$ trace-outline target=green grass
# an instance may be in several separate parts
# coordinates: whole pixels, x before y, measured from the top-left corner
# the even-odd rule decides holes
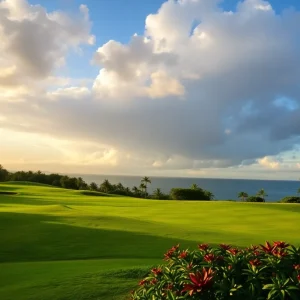
[[[10,183],[0,184],[0,192],[13,192],[17,195],[0,194],[0,300],[17,299],[71,300],[84,299],[124,299],[150,266],[161,263],[163,254],[172,245],[179,243],[184,247],[196,247],[197,243],[206,242],[213,244],[224,242],[243,247],[253,243],[261,243],[267,240],[284,240],[300,246],[300,204],[238,203],[225,201],[215,202],[187,202],[144,200],[125,197],[112,197],[101,193],[101,196],[46,186],[23,183]]]

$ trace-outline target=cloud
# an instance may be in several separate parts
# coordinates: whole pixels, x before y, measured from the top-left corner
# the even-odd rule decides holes
[[[152,170],[157,171],[178,170],[193,170],[192,174],[202,174],[203,169],[219,170],[231,167],[250,170],[251,166],[260,169],[281,168],[282,164],[271,157],[293,149],[300,143],[300,90],[298,82],[300,75],[299,39],[300,27],[300,12],[293,10],[287,10],[276,14],[269,2],[260,0],[246,0],[239,3],[234,11],[224,11],[218,6],[219,1],[203,0],[166,1],[156,14],[149,15],[145,21],[145,32],[143,36],[134,35],[127,45],[112,40],[99,47],[92,60],[100,69],[91,89],[80,86],[65,86],[49,91],[43,87],[20,90],[17,94],[0,99],[0,112],[8,118],[1,121],[0,126],[6,130],[33,132],[79,143],[92,143],[94,149],[86,149],[79,153],[96,161],[102,160],[102,152],[97,148],[105,144],[107,150],[114,158],[114,170],[130,170]],[[65,55],[69,50],[92,42],[87,8],[82,6],[80,22],[61,12],[48,13],[40,6],[30,6],[23,0],[16,6],[17,0],[0,2],[0,33],[6,38],[0,59],[0,67],[3,71],[0,84],[8,86],[9,78],[21,76],[20,84],[26,82],[24,73],[31,78],[48,78],[59,65],[65,61]],[[35,43],[39,38],[48,40],[42,46]],[[35,49],[22,52],[22,44]],[[14,105],[6,99],[14,99]],[[40,30],[39,24],[45,24]]]
[[[5,0],[0,2],[0,35],[1,43],[0,50],[1,54],[0,61],[0,68],[1,72],[0,85],[6,85],[25,84],[29,83],[30,79],[41,79],[46,78],[51,75],[54,70],[65,63],[65,57],[70,49],[77,50],[81,44],[94,44],[94,38],[90,33],[91,24],[89,20],[88,10],[86,6],[80,6],[80,12],[74,16],[70,16],[62,12],[56,11],[49,14],[41,5],[31,5],[25,0]]]
[[[258,161],[259,165],[260,165],[266,168],[273,169],[277,169],[281,166],[280,165],[279,161],[277,161],[271,158],[266,156],[267,157],[264,157],[260,159],[258,159]]]

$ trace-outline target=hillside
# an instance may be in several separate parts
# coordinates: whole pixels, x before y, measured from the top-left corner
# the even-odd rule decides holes
[[[38,185],[17,184],[6,183],[0,185],[0,192],[15,192],[15,196],[0,194],[0,228],[1,234],[0,261],[0,299],[8,299],[123,299],[151,265],[160,263],[164,252],[173,245],[179,243],[184,247],[196,247],[197,243],[206,242],[213,244],[224,242],[243,247],[252,243],[261,243],[267,240],[283,240],[299,245],[300,218],[300,205],[295,204],[239,203],[221,201],[203,202],[156,201],[121,197],[110,197],[103,194],[95,196],[76,191]]]

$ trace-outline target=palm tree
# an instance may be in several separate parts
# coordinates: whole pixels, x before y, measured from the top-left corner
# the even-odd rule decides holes
[[[245,200],[249,195],[245,192],[241,192],[238,194],[238,198],[242,199],[242,201],[246,201]]]
[[[143,183],[141,183],[140,186],[141,191],[145,192],[144,193],[144,197],[146,198],[147,192],[147,185]]]
[[[161,199],[161,198],[163,195],[163,193],[162,193],[160,188],[158,188],[154,190],[153,195],[154,199]]]
[[[267,197],[268,196],[265,191],[264,189],[261,189],[257,192],[257,196],[261,197],[264,201],[265,203],[265,197]]]
[[[105,179],[100,186],[100,190],[104,192],[105,193],[109,193],[111,191],[112,187],[112,186],[108,179]]]
[[[151,181],[149,177],[146,176],[142,178],[141,183],[145,185],[145,194],[147,194],[147,185],[148,183],[151,184]]]
[[[191,189],[196,190],[200,187],[198,185],[194,183],[194,184],[191,185]]]
[[[211,191],[205,191],[205,195],[210,199],[208,200],[212,200],[216,197],[214,195]]]
[[[132,189],[132,190],[134,194],[138,194],[140,191],[135,185]]]

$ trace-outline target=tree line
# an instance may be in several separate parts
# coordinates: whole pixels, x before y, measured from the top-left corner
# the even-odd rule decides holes
[[[40,171],[35,172],[31,171],[24,171],[10,172],[0,165],[0,181],[24,181],[40,183],[68,189],[81,190],[88,190],[93,191],[139,198],[155,199],[160,200],[213,200],[215,197],[213,193],[204,189],[199,187],[197,184],[192,184],[191,188],[174,188],[168,193],[163,193],[161,189],[157,187],[150,195],[148,192],[148,187],[151,183],[151,179],[146,176],[142,178],[139,186],[133,186],[132,188],[126,187],[121,183],[113,184],[106,179],[100,184],[93,182],[89,184],[84,181],[81,177],[72,177],[55,173],[47,174]],[[245,192],[241,192],[238,194],[238,198],[243,201],[250,202],[265,202],[267,195],[264,189],[260,189],[256,195],[250,196]],[[283,201],[285,202],[300,202],[300,187],[297,192],[299,197],[289,197]]]
[[[40,171],[35,172],[31,171],[22,171],[10,172],[0,165],[0,181],[23,181],[39,183],[68,189],[81,190],[88,190],[97,192],[101,192],[109,194],[114,194],[132,197],[162,200],[167,200],[171,199],[180,200],[195,200],[199,199],[206,200],[210,200],[214,199],[213,193],[203,189],[194,184],[188,189],[177,188],[171,189],[170,193],[163,193],[161,189],[157,187],[150,195],[148,192],[148,187],[152,180],[146,176],[142,178],[139,186],[133,186],[132,188],[126,187],[121,183],[113,184],[106,178],[100,185],[95,182],[87,183],[80,177],[72,177],[55,173],[47,174]]]

